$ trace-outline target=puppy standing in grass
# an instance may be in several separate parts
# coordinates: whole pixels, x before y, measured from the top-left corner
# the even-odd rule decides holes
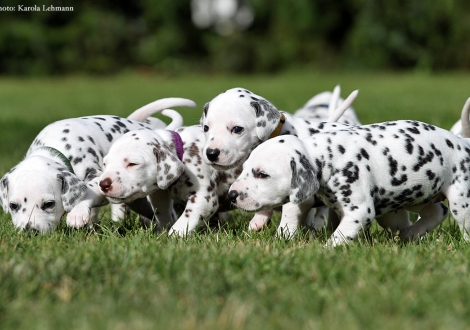
[[[209,220],[217,211],[221,212],[226,211],[233,207],[227,197],[228,189],[238,176],[242,169],[235,169],[227,171],[219,171],[206,164],[202,161],[201,152],[204,141],[204,134],[200,126],[190,126],[180,128],[172,132],[160,129],[156,130],[139,129],[126,133],[113,144],[104,159],[104,170],[100,178],[100,186],[103,194],[113,203],[129,203],[138,198],[148,197],[155,212],[154,220],[159,227],[165,228],[172,224],[168,234],[184,235],[193,231],[201,220]],[[184,211],[175,223],[163,210],[171,209],[172,205],[170,198],[186,205]]]
[[[44,233],[55,229],[64,213],[67,212],[67,225],[79,228],[90,222],[90,213],[92,208],[107,204],[107,200],[100,191],[97,180],[102,171],[102,159],[114,141],[129,130],[149,126],[143,123],[149,115],[167,108],[177,106],[195,107],[194,101],[178,98],[169,98],[156,101],[137,110],[127,118],[105,115],[67,119],[55,122],[44,128],[35,139],[29,149],[25,159],[9,171],[0,181],[0,201],[5,213],[11,212],[13,224],[19,229],[34,229]],[[177,113],[171,111],[165,113],[174,119],[169,128],[181,126],[183,118]],[[155,118],[150,123],[159,127],[166,125]],[[98,215],[94,210],[93,215]]]
[[[400,209],[407,209],[414,212],[419,212],[428,205],[447,199],[452,213],[467,240],[470,227],[470,207],[468,200],[470,193],[470,144],[468,139],[462,139],[447,131],[428,124],[415,121],[395,121],[323,132],[302,140],[292,136],[282,136],[269,140],[255,149],[245,163],[243,171],[238,180],[230,188],[229,196],[233,203],[244,210],[255,211],[272,208],[287,203],[301,204],[316,194],[330,207],[340,215],[341,222],[327,242],[332,246],[342,244],[356,238],[360,229],[367,227],[375,217]],[[440,223],[439,218],[423,217],[410,227],[402,230],[401,235],[406,239],[433,229]],[[299,223],[295,220],[289,224],[283,216],[280,230],[295,232]],[[464,107],[470,107],[470,99]],[[266,162],[267,157],[273,161]]]
[[[205,162],[219,171],[225,171],[241,167],[253,149],[260,144],[274,136],[290,134],[302,137],[307,137],[323,130],[328,123],[311,121],[296,117],[288,113],[279,111],[276,107],[264,98],[242,88],[233,88],[219,95],[205,105],[201,121],[205,134],[205,142],[202,154]],[[272,214],[272,210],[264,210],[256,213],[250,222],[249,229],[258,230],[268,222]],[[311,202],[299,204],[288,204],[283,207],[283,217],[297,217],[304,212],[305,208],[311,209]],[[335,122],[352,103],[357,95],[355,90],[330,117],[328,121]],[[331,123],[329,127],[338,128],[341,124]]]

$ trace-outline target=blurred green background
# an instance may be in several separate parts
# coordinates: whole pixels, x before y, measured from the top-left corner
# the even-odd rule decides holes
[[[101,1],[45,0],[40,3],[29,0],[3,0],[0,7],[12,6],[16,11],[0,11],[0,74],[17,75],[54,75],[80,72],[106,74],[132,69],[147,72],[162,72],[181,74],[193,71],[212,73],[228,72],[232,73],[273,72],[295,68],[307,68],[326,70],[416,70],[421,71],[470,70],[470,2],[465,0],[378,0],[294,0],[277,1],[265,0],[175,0]],[[71,12],[55,11],[19,11],[18,5],[25,7],[36,5],[74,7]]]

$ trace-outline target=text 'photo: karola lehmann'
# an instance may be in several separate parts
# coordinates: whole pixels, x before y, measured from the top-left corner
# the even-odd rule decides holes
[[[55,11],[58,12],[62,11],[65,12],[69,12],[74,11],[74,7],[72,6],[64,6],[42,5],[26,6],[24,5],[19,5],[15,6],[0,6],[0,12],[36,12],[47,11],[51,12]]]

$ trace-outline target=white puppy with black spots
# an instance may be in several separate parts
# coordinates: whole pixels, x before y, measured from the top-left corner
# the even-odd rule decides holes
[[[102,159],[117,138],[130,130],[145,127],[165,127],[164,123],[154,118],[147,124],[142,123],[149,115],[167,108],[177,106],[195,107],[194,101],[178,98],[168,98],[156,101],[137,110],[127,118],[107,115],[67,119],[55,122],[45,127],[34,140],[27,153],[25,159],[4,175],[0,181],[0,194],[1,204],[5,213],[10,212],[14,226],[20,229],[33,229],[42,233],[54,230],[65,212],[69,212],[66,219],[67,225],[78,228],[90,222],[91,208],[107,204],[107,200],[101,192],[98,184],[102,168]],[[172,110],[164,113],[176,120],[170,124],[170,128],[181,126],[182,122],[181,116]]]
[[[292,136],[281,136],[270,140],[257,147],[246,162],[240,178],[230,187],[229,197],[239,208],[252,211],[272,208],[287,203],[301,204],[315,194],[338,213],[341,219],[339,226],[328,240],[329,245],[334,246],[355,239],[361,229],[366,227],[378,216],[400,209],[408,209],[415,212],[429,204],[448,199],[450,210],[467,240],[470,227],[470,205],[468,201],[470,194],[470,144],[468,139],[462,139],[447,131],[428,124],[415,121],[395,121],[319,133],[302,140]],[[424,217],[401,233],[406,239],[418,233],[425,233],[440,224]],[[298,224],[285,222],[280,226],[283,230],[295,232]]]
[[[100,186],[103,194],[113,203],[128,203],[147,196],[155,211],[154,220],[159,227],[171,227],[168,233],[183,236],[192,232],[202,220],[209,220],[217,211],[221,212],[226,211],[232,207],[227,195],[229,187],[235,180],[242,169],[223,171],[217,170],[203,162],[201,152],[204,142],[204,135],[201,126],[180,127],[176,131],[140,129],[126,133],[113,144],[104,159],[104,170],[100,177]],[[185,204],[185,209],[175,223],[169,216],[169,211],[172,206],[171,199]]]

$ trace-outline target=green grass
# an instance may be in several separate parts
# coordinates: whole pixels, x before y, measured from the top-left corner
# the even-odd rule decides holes
[[[404,244],[375,225],[351,246],[329,249],[323,248],[326,238],[322,233],[315,239],[305,235],[288,242],[276,239],[274,234],[279,215],[264,232],[252,233],[245,231],[250,214],[235,211],[229,221],[217,234],[203,231],[187,239],[175,239],[139,228],[134,215],[121,224],[112,223],[105,212],[102,223],[95,230],[77,231],[62,226],[54,234],[39,236],[16,233],[8,216],[0,213],[0,329],[379,329],[467,329],[470,322],[469,245],[462,240],[453,222],[449,220],[418,244]],[[114,114],[125,116],[136,108],[161,97],[177,96],[195,99],[199,108],[182,110],[187,124],[197,123],[204,104],[226,88],[242,86],[266,97],[281,109],[293,111],[301,106],[314,94],[341,84],[344,96],[356,88],[361,89],[355,107],[362,122],[367,123],[397,119],[418,119],[449,129],[458,118],[468,94],[469,75],[460,74],[430,75],[388,74],[330,74],[292,72],[273,76],[203,76],[165,77],[130,74],[104,78],[74,77],[47,79],[0,79],[0,176],[21,160],[35,135],[51,121],[69,117],[97,114]]]

